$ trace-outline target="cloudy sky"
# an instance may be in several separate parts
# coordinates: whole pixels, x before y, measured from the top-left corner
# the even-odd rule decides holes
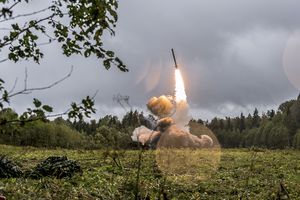
[[[221,1],[217,0],[121,0],[119,7],[119,21],[117,25],[115,37],[105,36],[105,42],[107,49],[113,49],[127,65],[130,71],[126,74],[115,69],[107,71],[102,67],[101,61],[92,58],[86,59],[78,57],[65,58],[56,44],[44,48],[45,58],[39,65],[23,61],[17,64],[7,62],[0,64],[0,75],[6,82],[8,89],[12,86],[16,78],[18,78],[17,90],[23,88],[24,72],[26,66],[28,71],[28,86],[44,86],[64,76],[74,65],[74,71],[71,77],[61,84],[46,91],[38,92],[31,95],[19,96],[11,100],[11,104],[19,113],[32,103],[32,97],[39,97],[43,102],[54,106],[56,112],[64,111],[72,101],[77,101],[87,95],[91,95],[100,90],[95,99],[98,111],[95,117],[107,114],[123,115],[126,111],[117,102],[113,101],[113,95],[120,94],[130,96],[131,107],[146,111],[146,103],[150,97],[165,94],[173,94],[174,86],[174,72],[171,48],[175,49],[186,86],[186,90],[193,117],[205,119],[210,119],[215,116],[221,117],[238,115],[243,111],[246,115],[256,107],[261,111],[277,107],[281,103],[297,96],[300,89],[300,28],[300,0],[246,0],[242,1],[236,0]]]

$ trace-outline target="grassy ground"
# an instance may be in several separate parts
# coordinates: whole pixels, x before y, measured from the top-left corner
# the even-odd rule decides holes
[[[4,154],[16,162],[25,170],[33,167],[40,161],[51,155],[65,155],[69,158],[79,161],[84,171],[82,175],[77,175],[70,179],[61,179],[45,178],[37,180],[18,178],[0,179],[0,192],[9,199],[73,199],[134,199],[138,187],[140,199],[236,199],[300,199],[300,151],[292,150],[273,151],[267,150],[259,151],[243,149],[223,149],[219,158],[214,161],[209,174],[204,178],[194,174],[175,176],[164,171],[165,167],[159,168],[156,163],[156,152],[152,151],[144,151],[139,163],[139,151],[121,151],[117,152],[99,151],[67,150],[62,149],[52,150],[27,147],[16,147],[0,145],[0,154]],[[184,172],[194,172],[194,170],[186,170],[187,166],[194,168],[201,168],[206,159],[199,159],[187,165],[191,160],[183,155],[185,161],[180,165],[178,161],[174,162],[182,167]],[[140,162],[140,177],[137,185],[137,174]],[[188,155],[193,155],[197,155],[190,152]],[[206,167],[205,173],[209,173]],[[173,163],[173,159],[168,162]]]

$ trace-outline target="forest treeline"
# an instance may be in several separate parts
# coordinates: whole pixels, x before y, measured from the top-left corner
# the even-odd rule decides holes
[[[154,128],[155,123],[155,119],[152,115],[145,116],[143,112],[133,111],[128,111],[122,119],[112,115],[108,115],[97,120],[83,121],[72,122],[59,117],[51,121],[34,121],[23,124],[5,123],[0,124],[0,143],[3,144],[27,146],[46,147],[79,148],[93,149],[102,148],[132,149],[138,147],[131,139],[132,131],[138,126],[143,125],[150,128]],[[203,121],[200,119],[193,119],[192,121],[197,123],[201,126],[205,126],[209,128],[214,132],[222,147],[228,148],[249,147],[255,146],[258,147],[275,149],[290,148],[300,148],[300,94],[297,99],[288,101],[281,104],[277,110],[271,110],[260,114],[256,108],[251,114],[246,116],[242,113],[238,117],[215,118],[210,121]],[[18,118],[18,114],[9,108],[0,111],[0,121],[12,121]]]
[[[268,111],[259,115],[259,112],[256,108],[253,113],[246,116],[242,113],[237,117],[233,118],[227,117],[225,119],[215,118],[209,122],[203,123],[207,126],[215,133],[219,141],[223,147],[249,147],[253,146],[272,149],[293,148],[300,148],[300,94],[297,99],[284,102],[278,107],[277,111],[273,110]],[[202,123],[201,119],[198,123]]]

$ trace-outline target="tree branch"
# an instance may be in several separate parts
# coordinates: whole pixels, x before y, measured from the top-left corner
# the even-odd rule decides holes
[[[4,41],[6,42],[0,43],[0,48],[3,48],[4,46],[11,45],[16,38],[17,38],[23,33],[27,31],[33,27],[33,25],[29,25],[26,29],[25,27],[20,30],[20,32],[19,32],[13,37],[8,40]],[[44,18],[40,18],[42,19],[36,21],[35,24],[35,25],[38,24],[39,24],[39,23],[52,18],[56,15],[55,14],[51,14],[53,15],[50,15]]]
[[[0,63],[2,63],[8,60],[8,58],[0,60]]]
[[[21,17],[25,17],[35,15],[45,11],[52,8],[50,7],[52,6],[45,8],[34,12],[22,14],[16,15],[16,16],[1,20],[0,19],[0,23],[5,22],[16,19]]]
[[[12,93],[14,90],[17,84],[18,80],[18,78],[16,78],[13,86],[9,92],[7,93]]]
[[[47,115],[46,118],[60,117],[68,114],[72,109],[73,108],[70,108],[68,109],[64,112],[57,114]],[[99,91],[98,89],[91,98],[93,101],[97,95]],[[80,103],[80,104],[77,105],[79,106],[84,105],[82,104],[84,103]]]
[[[58,84],[62,82],[71,76],[74,67],[72,65],[70,71],[66,76],[65,76],[59,80],[49,85],[43,87],[27,88],[27,81],[28,77],[27,70],[25,70],[24,89],[14,93],[10,93],[8,96],[8,98],[11,98],[18,95],[25,94],[29,94],[33,92],[33,91],[37,91],[44,90],[51,88]],[[3,102],[3,98],[0,98],[0,102]]]
[[[13,8],[22,1],[19,1],[15,2],[15,3],[11,5],[12,6],[7,9],[7,10],[11,10]],[[2,13],[0,16],[0,19],[3,15]]]
[[[5,121],[2,125],[0,120],[0,126],[3,125],[11,124],[15,124],[26,123],[40,120],[44,120],[49,118],[60,117],[67,115],[68,115],[68,113],[73,109],[71,108],[70,108],[65,111],[61,113],[54,114],[50,114],[43,117],[32,117],[28,119],[24,120],[21,120],[20,118],[12,120],[9,120]],[[94,100],[97,95],[99,91],[97,90],[91,98],[91,100]],[[78,106],[83,105],[83,103],[79,103]]]

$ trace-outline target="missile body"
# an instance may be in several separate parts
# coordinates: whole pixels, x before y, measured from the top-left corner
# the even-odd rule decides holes
[[[178,69],[178,68],[175,55],[173,48],[171,49],[174,61],[175,65],[175,68]]]

